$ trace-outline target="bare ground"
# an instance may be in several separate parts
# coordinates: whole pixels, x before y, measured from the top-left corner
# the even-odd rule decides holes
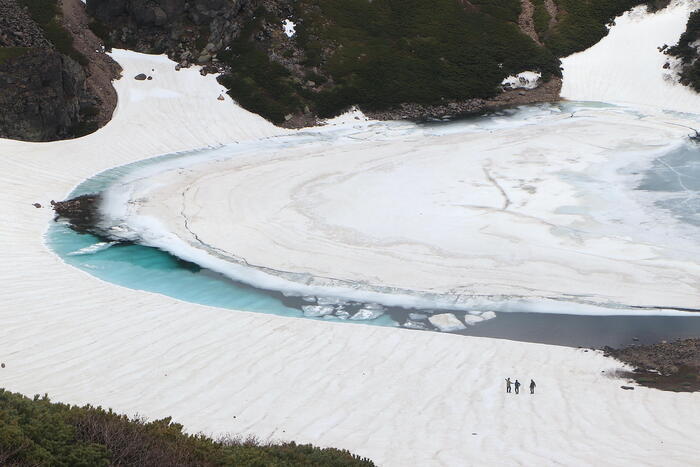
[[[613,357],[635,368],[633,372],[626,372],[618,375],[635,380],[640,385],[668,391],[681,392],[691,392],[700,391],[700,339],[695,338],[644,346],[635,345],[621,349],[604,348],[606,355]]]

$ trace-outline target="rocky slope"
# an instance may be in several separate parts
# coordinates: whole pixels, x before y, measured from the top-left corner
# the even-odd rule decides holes
[[[484,111],[497,107],[558,100],[561,83],[558,58],[591,46],[607,33],[606,24],[625,10],[643,2],[653,9],[665,7],[670,0],[438,0],[429,4],[416,0],[408,0],[399,6],[388,0],[363,3],[320,0],[88,0],[85,8],[80,0],[46,0],[57,7],[52,17],[36,18],[40,0],[0,0],[0,105],[9,110],[0,115],[0,136],[39,141],[77,136],[92,131],[109,120],[117,99],[110,82],[118,75],[118,68],[102,51],[113,46],[151,53],[165,53],[182,67],[202,64],[204,73],[221,73],[219,80],[239,104],[281,126],[296,127],[313,124],[318,117],[331,117],[354,105],[376,118],[437,118]],[[677,47],[669,49],[681,60],[680,70],[685,84],[700,83],[697,77],[697,30],[689,22],[689,32]],[[528,69],[542,74],[537,86],[503,87],[500,81]],[[42,71],[37,75],[29,71],[36,67]]]
[[[560,84],[559,57],[590,47],[607,33],[606,24],[622,12],[641,3],[661,9],[669,0],[437,0],[429,4],[415,0],[395,4],[388,0],[369,2],[338,2],[331,0],[154,0],[87,0],[88,11],[95,19],[91,27],[110,45],[157,53],[164,52],[184,66],[201,64],[206,72],[221,72],[221,81],[240,105],[282,126],[305,126],[319,117],[331,117],[355,104],[376,118],[423,118],[477,112],[498,106],[557,100]],[[539,71],[543,77],[537,88],[525,87],[513,91],[499,85],[504,78],[526,70]]]
[[[64,25],[69,21],[58,8],[81,2],[77,0],[64,0],[63,4],[22,0],[0,0],[0,110],[0,137],[34,141],[48,141],[79,136],[93,131],[108,121],[116,104],[116,94],[110,82],[118,74],[118,66],[103,53],[97,52],[100,42],[93,34],[92,41],[79,30],[81,19],[74,17],[70,18],[76,36],[80,36],[82,49],[90,55],[85,55],[75,48],[73,37]]]
[[[606,355],[611,356],[633,367],[634,371],[621,375],[633,379],[641,385],[660,389],[681,392],[692,392],[700,390],[700,339],[686,339],[672,342],[662,342],[657,344],[644,346],[636,345],[621,349],[604,348]]]

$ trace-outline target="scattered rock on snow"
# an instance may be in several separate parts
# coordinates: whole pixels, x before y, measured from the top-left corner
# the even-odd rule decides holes
[[[141,73],[137,75],[133,78],[136,80],[142,81],[147,79],[147,76],[143,73]]]

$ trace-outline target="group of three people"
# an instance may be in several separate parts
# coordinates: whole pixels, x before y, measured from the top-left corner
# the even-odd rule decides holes
[[[516,378],[515,383],[511,382],[510,378],[506,378],[506,391],[507,393],[511,393],[511,386],[512,384],[515,388],[515,393],[519,395],[519,391],[521,384]],[[536,384],[532,378],[529,386],[530,390],[530,394],[534,394]]]

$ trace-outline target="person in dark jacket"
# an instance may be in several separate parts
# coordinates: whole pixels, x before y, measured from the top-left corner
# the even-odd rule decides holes
[[[521,384],[516,378],[515,384],[514,382],[515,389],[515,393],[518,394],[519,394],[519,389],[521,385]]]
[[[529,386],[530,390],[530,394],[534,394],[535,390],[536,384],[532,378]]]

